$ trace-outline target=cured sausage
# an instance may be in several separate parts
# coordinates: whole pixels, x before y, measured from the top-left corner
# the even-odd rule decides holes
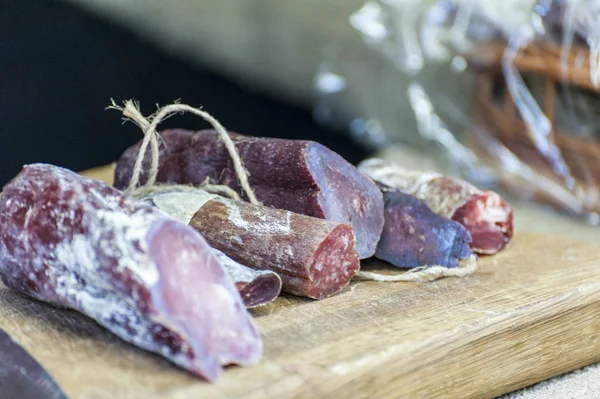
[[[251,137],[233,133],[229,134],[249,175],[249,182],[258,199],[265,205],[349,225],[355,232],[357,250],[361,258],[367,258],[373,255],[383,227],[383,203],[382,194],[373,182],[340,156],[322,145],[311,141]],[[229,186],[243,195],[231,158],[217,132],[209,130],[195,132],[184,130],[166,130],[161,133],[162,147],[159,160],[157,182],[162,183],[202,185],[208,178],[211,183]],[[125,188],[130,180],[140,146],[140,142],[125,151],[118,162],[115,173],[115,187]],[[142,170],[148,171],[150,164],[150,150],[146,152]],[[139,179],[142,184],[148,179],[144,173]]]
[[[143,349],[160,354],[180,366],[210,381],[216,380],[226,364],[248,365],[258,362],[262,351],[262,341],[244,306],[237,290],[225,273],[209,246],[197,231],[169,217],[150,205],[127,196],[102,182],[85,178],[65,169],[43,164],[33,164],[25,167],[4,189],[0,199],[0,276],[7,286],[17,291],[43,301],[77,310],[93,319],[121,338]]]
[[[397,267],[406,268],[437,265],[447,267],[457,267],[460,261],[468,258],[472,254],[469,245],[471,237],[468,231],[459,223],[435,214],[429,207],[426,202],[415,197],[383,185],[379,185],[383,193],[385,205],[385,223],[381,238],[374,256]]]
[[[356,251],[353,230],[348,226],[340,223],[319,219],[282,210],[229,199],[210,194],[196,188],[157,192],[147,198],[162,211],[190,225],[199,231],[210,245],[242,264],[257,269],[266,269],[276,272],[282,279],[283,291],[293,294],[318,299],[334,294],[347,285],[354,274],[358,271],[360,262]]]
[[[513,211],[498,194],[492,191],[482,191],[469,183],[459,179],[442,175],[436,172],[407,170],[395,164],[378,159],[370,159],[362,162],[358,167],[360,171],[378,182],[424,200],[433,211],[439,215],[456,221],[466,227],[472,237],[471,248],[474,252],[482,254],[493,254],[503,249],[509,242],[513,235]]]

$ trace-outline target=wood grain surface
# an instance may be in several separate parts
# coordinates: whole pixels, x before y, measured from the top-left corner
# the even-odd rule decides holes
[[[394,283],[354,282],[340,294],[319,302],[284,296],[272,304],[252,311],[264,337],[265,353],[259,365],[247,368],[229,367],[219,382],[211,385],[194,378],[157,356],[143,352],[121,341],[85,317],[73,311],[63,310],[20,296],[0,285],[0,325],[46,367],[71,398],[309,398],[320,397],[343,398],[470,398],[493,397],[600,360],[600,247],[559,237],[518,233],[511,246],[497,256],[482,259],[480,269],[468,279],[446,279],[431,283]],[[91,176],[106,178],[108,170],[92,171]]]

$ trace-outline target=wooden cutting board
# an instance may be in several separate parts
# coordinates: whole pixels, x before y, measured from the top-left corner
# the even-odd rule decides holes
[[[272,304],[252,311],[263,334],[265,349],[260,365],[247,368],[229,367],[216,385],[204,383],[159,357],[139,350],[121,341],[85,317],[73,311],[63,310],[20,296],[0,285],[0,325],[46,367],[71,398],[309,398],[320,397],[343,398],[476,398],[496,396],[600,360],[600,247],[551,236],[518,233],[511,246],[499,255],[482,259],[480,269],[472,277],[465,279],[450,278],[431,283],[394,283],[354,282],[340,294],[319,302],[284,296]],[[103,168],[86,174],[110,181],[110,169]]]

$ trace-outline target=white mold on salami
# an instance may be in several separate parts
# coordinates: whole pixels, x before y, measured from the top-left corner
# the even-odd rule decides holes
[[[211,245],[242,264],[255,269],[262,269],[274,271],[281,277],[283,284],[283,291],[297,295],[320,299],[338,292],[347,285],[359,267],[359,258],[355,246],[354,232],[348,225],[298,214],[292,212],[206,194],[200,188],[195,191],[176,189],[172,192],[159,192],[148,197],[157,207],[186,222],[199,231]],[[180,209],[189,205],[192,209]]]
[[[262,204],[304,215],[320,218],[349,225],[354,231],[356,239],[356,249],[362,259],[373,255],[383,227],[383,198],[375,184],[339,155],[318,143],[310,141],[251,137],[229,132],[229,134],[249,175],[249,183]],[[244,195],[230,155],[216,131],[201,131],[195,132],[177,129],[160,132],[164,146],[160,153],[157,182],[168,184],[187,184],[200,186],[208,179],[211,183],[228,186]],[[139,143],[123,153],[115,171],[115,186],[121,188],[126,187],[131,177],[140,147]],[[150,152],[147,151],[144,162],[145,168],[150,165]],[[147,182],[147,175],[140,177],[142,183]]]
[[[4,189],[0,201],[0,276],[8,287],[37,299],[77,310],[90,317],[123,339],[143,349],[160,354],[180,366],[210,381],[217,380],[223,365],[234,363],[243,365],[257,363],[262,351],[262,342],[245,309],[237,289],[227,276],[209,246],[197,232],[147,204],[129,197],[101,182],[85,178],[65,169],[43,164],[28,165]]]

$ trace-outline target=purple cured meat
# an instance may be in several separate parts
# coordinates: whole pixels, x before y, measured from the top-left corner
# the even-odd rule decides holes
[[[65,169],[43,164],[28,165],[5,187],[0,200],[0,276],[8,287],[43,301],[77,310],[93,319],[121,338],[143,349],[160,354],[181,367],[210,381],[216,380],[226,364],[248,365],[258,362],[262,351],[262,341],[243,304],[238,292],[223,270],[209,246],[197,232],[147,204],[129,197],[99,181],[85,178]]]
[[[356,237],[356,249],[362,259],[373,255],[383,227],[383,202],[381,193],[372,181],[360,173],[339,155],[320,144],[310,141],[250,137],[229,133],[249,174],[249,182],[259,200],[265,205],[301,214],[343,223],[352,226]],[[161,152],[157,179],[158,183],[170,183],[200,185],[208,178],[212,183],[230,186],[243,195],[229,154],[215,131],[205,131],[168,130],[161,133],[163,145]],[[117,165],[115,173],[115,187],[126,188],[132,173],[133,166],[140,147],[139,143],[125,151]],[[148,170],[150,157],[149,150],[146,154],[144,170]],[[140,181],[145,182],[147,176],[141,176]]]
[[[447,267],[457,267],[460,261],[467,258],[472,254],[469,245],[471,241],[471,235],[461,224],[435,214],[424,201],[386,186],[380,185],[383,193],[385,205],[385,223],[381,238],[374,256],[397,267],[406,268],[437,265]]]
[[[513,210],[498,194],[492,191],[482,191],[465,181],[455,178],[428,171],[407,170],[393,163],[374,158],[363,161],[358,167],[361,172],[378,182],[426,201],[431,210],[441,216],[454,220],[467,228],[472,238],[471,249],[477,253],[489,255],[497,253],[508,245],[514,233],[513,220]]]
[[[164,212],[192,226],[202,234],[210,245],[242,264],[254,268],[274,271],[281,277],[284,292],[316,299],[320,299],[334,294],[346,286],[359,269],[360,263],[355,247],[354,234],[350,227],[340,223],[319,219],[282,210],[229,199],[210,194],[200,189],[189,187],[160,192],[150,195],[147,199]]]
[[[281,278],[274,272],[267,270],[256,270],[243,265],[235,261],[220,251],[214,249],[214,253],[226,272],[237,288],[247,308],[251,308],[267,304],[273,301],[279,296],[282,286]]]

